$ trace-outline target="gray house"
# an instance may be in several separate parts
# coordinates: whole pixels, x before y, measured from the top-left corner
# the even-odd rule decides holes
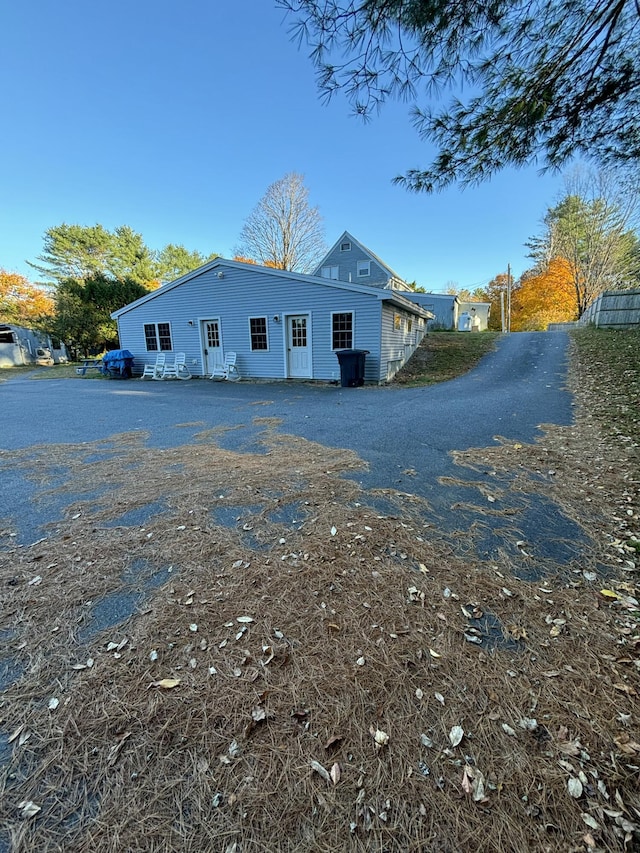
[[[427,325],[429,329],[435,328],[449,330],[459,329],[459,316],[466,312],[474,323],[473,330],[487,330],[489,303],[461,303],[457,296],[449,294],[419,293],[413,290],[397,273],[350,233],[345,231],[314,270],[314,274],[332,280],[366,284],[370,286],[396,291],[434,315]]]
[[[453,330],[457,329],[460,310],[460,303],[457,296],[449,294],[441,294],[412,292],[405,295],[406,297],[434,315],[433,319],[429,321],[428,328],[430,329],[435,328],[445,330]]]
[[[331,381],[340,379],[340,366],[335,352],[345,349],[366,349],[365,382],[380,383],[390,380],[418,346],[433,315],[395,290],[337,279],[327,276],[306,275],[218,258],[111,314],[118,323],[120,346],[134,354],[134,372],[141,373],[145,364],[154,364],[157,353],[185,352],[188,369],[196,376],[210,376],[215,365],[223,361],[225,352],[236,352],[240,377],[256,379],[305,379]]]
[[[375,287],[400,291],[411,291],[410,286],[375,254],[352,236],[349,232],[345,231],[313,272],[314,275],[329,279],[362,284]]]

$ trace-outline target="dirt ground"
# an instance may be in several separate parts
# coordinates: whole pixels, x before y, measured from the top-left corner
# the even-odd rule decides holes
[[[30,548],[14,547],[9,528],[0,531],[0,589],[7,682],[0,704],[0,755],[7,763],[0,781],[0,850],[26,851],[219,851],[229,853],[276,851],[620,851],[640,849],[639,611],[635,579],[640,558],[639,439],[615,408],[635,404],[614,397],[606,369],[573,343],[570,382],[576,396],[576,424],[550,428],[534,446],[509,443],[456,456],[460,466],[480,465],[513,475],[514,488],[543,492],[583,529],[592,544],[589,560],[533,582],[517,577],[507,557],[493,564],[455,553],[451,542],[425,521],[420,501],[400,501],[397,515],[379,515],[355,482],[342,476],[365,465],[356,455],[279,433],[279,421],[259,416],[262,451],[243,455],[221,448],[219,431],[202,429],[197,444],[151,451],[139,431],[88,444],[39,447],[0,456],[0,466],[19,466],[42,492],[73,495],[63,523]]]

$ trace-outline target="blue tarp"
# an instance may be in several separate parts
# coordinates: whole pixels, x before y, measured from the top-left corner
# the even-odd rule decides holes
[[[102,373],[106,375],[115,376],[119,376],[126,378],[131,376],[134,358],[132,353],[128,350],[115,350],[107,352],[102,359]]]

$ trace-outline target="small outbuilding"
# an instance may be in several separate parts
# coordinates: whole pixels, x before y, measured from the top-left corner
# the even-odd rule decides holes
[[[0,367],[4,367],[35,365],[52,365],[56,363],[65,363],[68,359],[67,351],[63,343],[54,340],[49,336],[33,330],[12,324],[0,324]]]

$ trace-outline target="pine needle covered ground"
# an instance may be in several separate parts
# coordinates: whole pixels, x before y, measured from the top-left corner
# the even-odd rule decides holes
[[[0,530],[0,585],[5,688],[1,702],[0,847],[16,853],[158,851],[249,853],[308,851],[399,851],[631,850],[640,843],[639,613],[635,574],[639,564],[640,335],[584,331],[573,338],[570,382],[577,399],[577,420],[571,427],[549,427],[535,445],[506,444],[457,456],[462,466],[481,464],[512,473],[518,488],[543,492],[583,529],[592,543],[590,561],[533,582],[521,579],[506,559],[496,564],[458,555],[446,537],[424,522],[419,501],[398,500],[398,514],[381,516],[353,480],[344,476],[365,464],[355,455],[280,433],[277,419],[257,418],[263,448],[251,454],[224,450],[216,431],[203,429],[196,444],[150,450],[139,432],[81,445],[44,446],[0,455],[0,465],[20,467],[40,491],[73,495],[64,522],[31,547],[14,547],[10,529]]]

